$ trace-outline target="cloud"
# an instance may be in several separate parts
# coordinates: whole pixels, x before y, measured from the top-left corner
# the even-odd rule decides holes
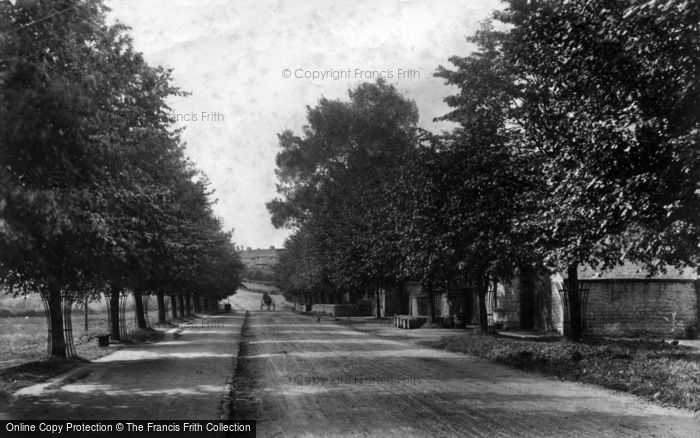
[[[417,102],[421,115],[421,126],[432,131],[444,130],[448,125],[432,123],[432,119],[448,111],[442,99],[452,91],[432,75],[438,65],[449,65],[447,59],[453,55],[466,55],[471,48],[464,40],[499,4],[495,1],[408,1],[378,2],[366,0],[294,2],[290,1],[112,0],[107,2],[112,10],[110,18],[131,26],[136,48],[143,52],[149,63],[174,69],[175,83],[193,95],[172,100],[171,105],[176,114],[198,114],[198,121],[180,122],[186,129],[183,136],[190,156],[209,177],[219,201],[214,210],[223,218],[227,228],[235,228],[234,239],[238,244],[255,247],[281,246],[289,231],[273,229],[264,204],[276,195],[274,168],[278,133],[285,129],[300,130],[304,123],[306,106],[315,104],[320,97],[347,99],[347,91],[362,81],[358,78],[315,80],[281,76],[284,69],[297,72],[337,70],[392,71],[395,77],[388,80]],[[408,78],[396,78],[398,69],[415,70],[419,75]],[[223,118],[203,120],[202,113],[221,113]]]

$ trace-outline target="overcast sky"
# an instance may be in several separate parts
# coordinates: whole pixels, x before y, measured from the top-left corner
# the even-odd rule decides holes
[[[474,48],[464,41],[500,3],[492,0],[398,1],[352,0],[344,1],[110,0],[111,18],[130,26],[137,50],[142,51],[149,64],[172,68],[176,85],[191,93],[189,97],[172,100],[171,107],[184,131],[188,154],[209,177],[218,200],[214,210],[223,218],[227,229],[234,228],[234,241],[239,245],[255,247],[281,246],[290,231],[274,229],[264,204],[275,196],[275,156],[278,150],[277,134],[288,128],[299,132],[305,121],[306,106],[315,104],[320,97],[347,99],[347,90],[380,74],[418,104],[422,128],[437,132],[448,127],[431,121],[448,110],[442,99],[453,91],[431,75],[439,65],[451,66],[447,59],[453,55],[465,56]]]

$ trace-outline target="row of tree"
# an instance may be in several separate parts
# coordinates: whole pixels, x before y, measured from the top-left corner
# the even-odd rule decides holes
[[[449,58],[455,68],[438,67],[436,75],[458,90],[445,100],[452,110],[438,120],[454,122],[455,129],[437,136],[419,129],[416,105],[385,83],[363,84],[351,91],[349,101],[321,99],[315,107],[307,109],[308,123],[300,137],[290,132],[281,133],[277,167],[279,197],[268,204],[274,226],[293,228],[279,270],[285,288],[300,297],[316,296],[325,301],[373,287],[396,288],[405,280],[419,281],[429,295],[465,283],[478,292],[482,328],[487,328],[485,296],[490,283],[511,278],[516,269],[549,268],[567,273],[569,337],[578,340],[582,334],[578,268],[582,264],[609,268],[626,260],[642,263],[652,273],[670,267],[697,266],[700,246],[700,172],[698,75],[700,3],[675,0],[644,2],[635,0],[574,2],[512,0],[469,39],[477,49],[467,56]]]
[[[75,300],[96,299],[105,294],[110,300],[111,337],[119,340],[120,298],[130,291],[135,297],[138,325],[145,327],[142,297],[150,293],[158,297],[159,321],[165,322],[165,296],[170,294],[173,306],[189,309],[193,300],[195,311],[235,292],[242,266],[231,240],[231,232],[223,232],[221,220],[214,215],[207,180],[185,156],[179,130],[175,130],[166,99],[184,94],[172,85],[170,71],[149,66],[133,47],[125,26],[105,24],[106,9],[100,0],[0,1],[0,287],[13,294],[40,293],[47,304],[51,332],[50,347],[52,356],[66,356],[62,308]]]

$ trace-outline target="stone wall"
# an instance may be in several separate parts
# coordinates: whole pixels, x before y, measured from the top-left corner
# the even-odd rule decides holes
[[[311,311],[326,314],[330,316],[369,316],[367,315],[360,315],[359,309],[357,305],[353,304],[313,304]]]
[[[497,288],[495,302],[495,309],[486,309],[492,311],[494,322],[498,324],[505,329],[518,329],[520,326],[520,311],[519,282],[517,278],[513,278],[510,282],[498,283]],[[492,305],[495,300],[491,299],[486,302]]]
[[[308,305],[304,303],[295,303],[294,308],[295,311],[300,312],[306,312],[311,310],[311,305]]]
[[[564,279],[558,272],[550,276],[550,307],[551,311],[550,315],[552,326],[552,330],[557,332],[563,335],[564,331],[564,317],[563,304],[560,292],[564,286]]]
[[[407,313],[413,316],[417,316],[427,314],[422,312],[421,311],[418,300],[423,295],[422,288],[420,284],[416,282],[407,282],[405,286],[406,288],[406,292],[408,295],[409,304],[409,308]]]
[[[580,284],[590,286],[586,317],[588,334],[610,336],[684,337],[689,326],[698,328],[698,282],[691,276],[676,278],[670,276],[658,278],[646,278],[644,274],[634,273],[638,278],[580,278]],[[533,329],[539,331],[551,331],[563,334],[564,322],[563,307],[559,290],[563,287],[564,279],[560,273],[528,272],[517,275],[509,281],[498,284],[494,307],[493,291],[489,295],[487,312],[492,313],[494,321],[506,329]],[[422,298],[422,292],[418,283],[408,283],[407,288],[410,304],[410,314],[416,316],[427,314],[427,305],[418,303]],[[454,313],[448,297],[436,294],[437,300],[441,305],[436,316],[448,316]],[[472,293],[473,309],[471,323],[479,323],[477,296]],[[625,275],[616,271],[608,276]],[[522,305],[526,300],[530,300],[527,309]]]
[[[448,293],[439,293],[437,300],[440,302],[439,309],[436,309],[436,317],[448,318],[452,316],[454,312],[453,313],[452,303],[450,302]]]
[[[698,298],[694,281],[672,280],[600,280],[581,282],[589,287],[587,314],[587,332],[594,335],[683,337],[688,326],[698,325]]]

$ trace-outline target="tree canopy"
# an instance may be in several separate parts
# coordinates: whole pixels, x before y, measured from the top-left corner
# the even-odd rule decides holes
[[[281,150],[277,157],[278,192],[283,196],[267,204],[275,225],[292,227],[296,232],[287,245],[310,255],[307,259],[294,262],[291,255],[283,260],[298,264],[299,277],[291,283],[299,287],[310,277],[319,282],[313,287],[307,283],[309,290],[323,288],[337,294],[344,292],[359,292],[369,284],[378,285],[393,278],[393,271],[391,246],[381,244],[391,239],[385,212],[386,200],[384,196],[386,184],[398,175],[401,164],[416,143],[418,114],[415,104],[401,96],[394,87],[379,81],[362,84],[349,93],[349,101],[321,99],[316,107],[306,109],[308,125],[304,127],[302,138],[288,131],[279,135]]]
[[[507,279],[520,267],[545,266],[568,274],[570,338],[581,337],[581,298],[576,269],[583,264],[610,268],[627,260],[642,263],[650,273],[670,267],[697,266],[700,244],[700,163],[697,65],[700,4],[679,0],[644,2],[638,0],[573,2],[511,0],[467,40],[477,46],[468,56],[451,56],[451,68],[439,66],[435,74],[458,91],[444,99],[451,110],[438,120],[456,123],[456,127],[438,136],[416,129],[416,107],[384,83],[359,85],[347,102],[321,100],[318,106],[307,110],[309,124],[300,138],[287,131],[279,136],[282,150],[277,158],[280,198],[269,204],[275,226],[292,226],[298,231],[286,244],[291,250],[282,268],[296,288],[364,288],[373,283],[388,283],[411,279],[421,282],[428,293],[449,288],[453,279],[472,285],[483,298],[490,279]]]
[[[187,159],[167,103],[168,98],[184,94],[172,85],[171,71],[149,66],[134,48],[125,26],[105,24],[105,7],[101,1],[74,0],[59,2],[40,1],[0,2],[0,197],[0,281],[13,293],[40,292],[47,299],[50,311],[54,356],[65,355],[60,305],[64,297],[80,298],[111,290],[113,295],[125,290],[153,292],[167,288],[174,294],[197,293],[219,298],[233,293],[238,285],[241,265],[229,237],[212,211],[206,180]],[[112,306],[114,320],[118,318],[118,306]]]

